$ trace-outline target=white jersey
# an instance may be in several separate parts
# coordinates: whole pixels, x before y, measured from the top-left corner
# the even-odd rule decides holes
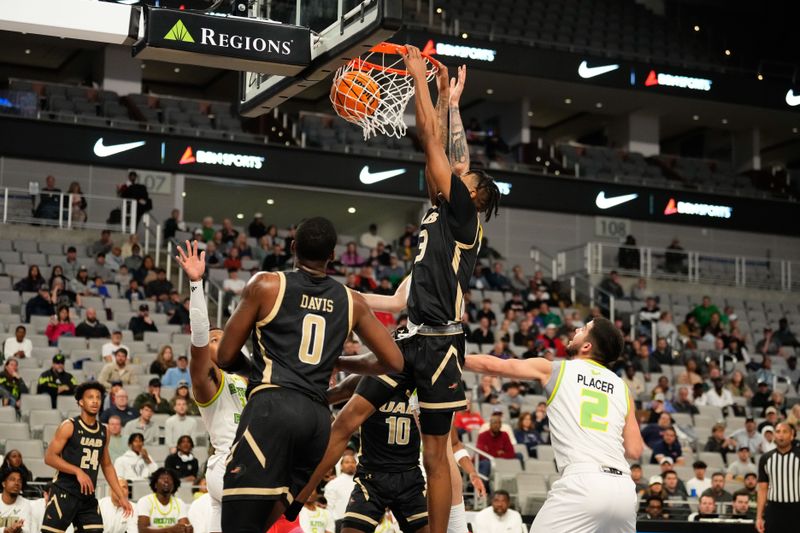
[[[584,358],[554,362],[552,376],[546,387],[550,395],[548,400],[547,415],[549,419],[551,441],[558,469],[562,472],[570,464],[589,463],[618,469],[627,474],[631,473],[624,456],[623,432],[629,408],[628,390],[622,379],[598,363]]]
[[[163,529],[170,528],[178,524],[180,520],[187,518],[187,507],[185,503],[175,496],[171,496],[168,505],[162,505],[154,492],[141,498],[137,503],[135,509],[136,520],[133,522],[138,524],[138,517],[145,516],[149,518],[149,527],[152,529]]]
[[[211,443],[217,455],[228,454],[234,441],[241,414],[246,402],[246,394],[247,382],[240,376],[220,371],[221,382],[218,390],[208,403],[198,403],[201,417],[209,434]]]
[[[330,511],[321,507],[316,507],[313,511],[304,506],[299,513],[299,522],[303,533],[334,533],[336,529],[334,521]]]
[[[22,533],[31,533],[38,530],[32,529],[32,512],[30,502],[22,496],[18,496],[13,504],[6,504],[0,497],[0,531],[3,531],[5,527],[10,527],[20,520],[23,520]]]

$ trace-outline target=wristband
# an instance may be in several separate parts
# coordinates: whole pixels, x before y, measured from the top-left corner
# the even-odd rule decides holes
[[[202,280],[198,281],[190,281],[190,315],[191,337],[191,345],[198,347],[203,347],[209,345],[209,321]]]
[[[454,457],[457,463],[463,458],[468,458],[469,460],[469,454],[466,449],[462,448],[455,452],[454,453]]]

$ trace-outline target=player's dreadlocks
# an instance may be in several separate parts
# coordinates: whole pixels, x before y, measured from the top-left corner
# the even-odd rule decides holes
[[[482,170],[478,169],[471,169],[469,172],[475,175],[477,179],[476,190],[477,196],[479,203],[479,211],[485,213],[485,221],[488,222],[492,216],[497,216],[499,209],[500,197],[501,195],[498,187],[491,176]]]

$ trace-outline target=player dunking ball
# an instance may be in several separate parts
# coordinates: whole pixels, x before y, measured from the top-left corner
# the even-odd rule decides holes
[[[531,528],[532,533],[633,532],[636,524],[637,495],[626,458],[638,459],[642,452],[643,443],[635,416],[633,401],[624,382],[607,368],[620,356],[623,346],[622,333],[606,318],[597,318],[577,330],[567,349],[572,360],[550,362],[543,358],[523,360],[502,360],[492,356],[480,355],[466,357],[466,368],[471,371],[525,380],[537,380],[543,382],[549,394],[547,412],[550,423],[551,439],[557,466],[562,475],[553,485]]]
[[[132,507],[121,488],[108,451],[108,435],[105,425],[99,422],[98,417],[105,389],[98,382],[86,382],[76,388],[75,397],[81,410],[80,415],[63,421],[46,451],[45,463],[57,470],[50,497],[43,520],[42,532],[62,533],[72,524],[76,531],[103,531],[103,524],[95,494],[98,472],[101,468],[110,488],[118,500],[126,518],[132,514]]]
[[[426,181],[432,205],[422,221],[419,238],[419,252],[414,261],[408,291],[409,335],[398,342],[406,362],[403,374],[380,377],[381,387],[368,391],[357,391],[334,422],[329,448],[311,480],[299,497],[302,501],[340,456],[349,437],[375,410],[384,404],[395,389],[416,388],[419,399],[424,465],[427,473],[429,524],[432,533],[446,533],[451,504],[451,483],[448,440],[454,411],[466,409],[466,400],[461,377],[465,340],[461,322],[463,296],[476,263],[482,234],[479,213],[485,213],[487,220],[497,212],[500,193],[492,178],[481,171],[471,170],[458,177],[453,174],[442,143],[442,127],[427,86],[424,61],[418,48],[406,44],[405,67],[415,83],[415,108],[418,133],[426,155]],[[295,504],[288,516],[299,510]]]
[[[222,371],[217,365],[217,349],[224,332],[219,328],[210,329],[203,285],[203,277],[205,270],[205,252],[198,253],[197,240],[192,244],[186,241],[186,252],[179,246],[177,260],[190,280],[191,358],[189,368],[192,379],[192,390],[215,453],[208,459],[206,476],[211,503],[211,511],[209,521],[209,533],[221,533],[221,503],[223,492],[223,479],[225,468],[225,459],[230,452],[246,400],[247,381],[239,375]]]
[[[240,303],[227,323],[217,356],[220,368],[230,371],[242,363],[241,348],[251,332],[253,337],[253,368],[250,374],[248,396],[225,472],[222,511],[222,531],[229,533],[245,532],[262,533],[272,525],[307,482],[324,453],[330,433],[330,412],[327,406],[326,391],[334,366],[356,373],[400,372],[404,359],[388,332],[372,313],[362,297],[326,275],[327,264],[333,257],[338,235],[329,220],[319,217],[306,220],[298,228],[292,246],[298,270],[287,273],[258,273],[246,284]],[[352,329],[372,351],[380,364],[370,365],[371,358],[362,356],[340,357],[343,344]]]

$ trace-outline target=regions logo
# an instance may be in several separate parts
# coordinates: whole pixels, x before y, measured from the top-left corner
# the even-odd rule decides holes
[[[190,43],[194,43],[195,41],[182,21],[179,19],[175,24],[164,37],[165,40],[170,40]]]

